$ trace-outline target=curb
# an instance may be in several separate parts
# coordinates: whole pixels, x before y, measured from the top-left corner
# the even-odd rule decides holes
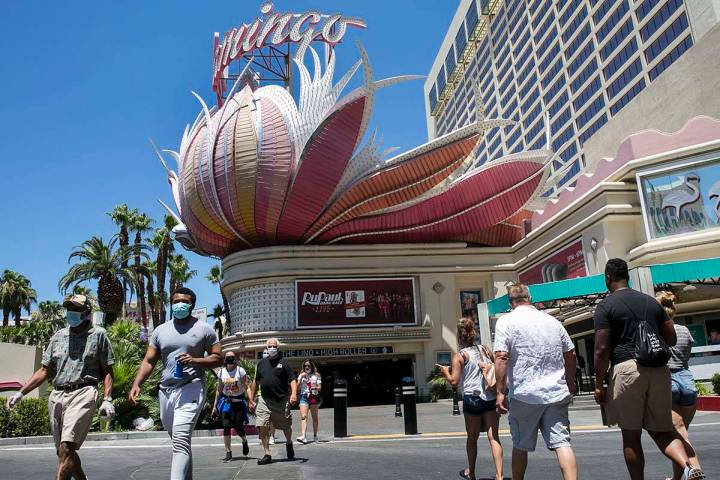
[[[169,434],[164,430],[142,432],[138,431],[116,432],[92,432],[88,434],[86,441],[116,441],[146,439],[167,439]],[[54,444],[53,436],[34,436],[27,437],[0,438],[0,446],[34,445],[43,444]],[[193,431],[193,438],[201,438],[222,437],[223,431],[221,428],[216,430],[197,430]],[[255,435],[259,432],[254,425],[248,425],[246,428],[246,435]],[[233,435],[235,434],[233,429]]]
[[[697,411],[720,411],[720,396],[699,396],[697,399]]]

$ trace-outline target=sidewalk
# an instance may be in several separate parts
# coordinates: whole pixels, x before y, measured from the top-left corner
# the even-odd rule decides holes
[[[393,436],[404,434],[404,417],[394,417],[395,405],[382,405],[384,406],[354,407],[348,409],[348,433],[350,437]],[[464,416],[452,416],[452,400],[442,400],[436,403],[423,403],[417,405],[417,419],[418,431],[422,434],[465,435]],[[167,433],[163,430],[143,432],[134,431],[124,432],[98,432],[89,434],[86,441],[113,441],[151,439],[168,439]],[[602,428],[600,413],[597,409],[570,411],[571,424],[575,426]],[[0,439],[0,446],[19,445],[36,445],[53,443],[52,437],[48,436],[5,438]],[[326,439],[333,437],[333,416],[334,412],[332,408],[322,408],[320,412],[320,436]],[[198,438],[218,437],[222,435],[222,430],[196,430],[193,435]],[[298,410],[293,410],[293,435],[297,437],[300,424]],[[503,415],[500,425],[500,429],[508,429],[507,417]],[[309,420],[307,435],[312,435],[312,426]],[[281,431],[276,434],[282,437]]]

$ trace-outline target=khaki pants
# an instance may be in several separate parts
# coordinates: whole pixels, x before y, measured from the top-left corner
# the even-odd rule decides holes
[[[95,386],[87,386],[70,392],[53,390],[49,397],[48,403],[49,409],[50,426],[56,448],[63,442],[74,443],[78,449],[85,440],[90,429],[95,411],[98,392]]]
[[[674,429],[672,421],[672,410],[671,379],[668,367],[648,367],[640,366],[636,360],[629,360],[618,364],[613,367],[609,384],[606,410],[609,425],[618,425],[621,429],[630,430],[639,430],[643,429],[653,432],[668,432]]]

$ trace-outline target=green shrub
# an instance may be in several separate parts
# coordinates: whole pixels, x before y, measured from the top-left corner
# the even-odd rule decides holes
[[[25,399],[18,403],[12,411],[8,411],[5,402],[0,402],[0,436],[5,437],[17,437],[49,435],[50,431],[47,400],[38,398]]]
[[[715,373],[717,374],[714,374],[711,381],[712,381],[714,393],[717,395],[720,395],[720,373]]]
[[[439,369],[436,367],[428,376],[426,380],[430,388],[430,401],[435,402],[440,399],[452,398],[452,387],[445,377],[441,374]]]
[[[710,389],[706,383],[701,381],[695,381],[695,386],[699,396],[704,396],[712,394]]]

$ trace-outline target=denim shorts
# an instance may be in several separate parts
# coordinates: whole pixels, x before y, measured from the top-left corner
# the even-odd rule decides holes
[[[697,401],[697,390],[695,386],[694,379],[690,371],[685,369],[680,370],[675,370],[671,371],[672,391],[672,404],[687,407],[696,405]]]
[[[474,396],[465,394],[463,397],[463,414],[467,416],[480,416],[487,412],[495,411],[496,407],[496,403],[495,399],[489,400],[484,400],[478,396]]]

